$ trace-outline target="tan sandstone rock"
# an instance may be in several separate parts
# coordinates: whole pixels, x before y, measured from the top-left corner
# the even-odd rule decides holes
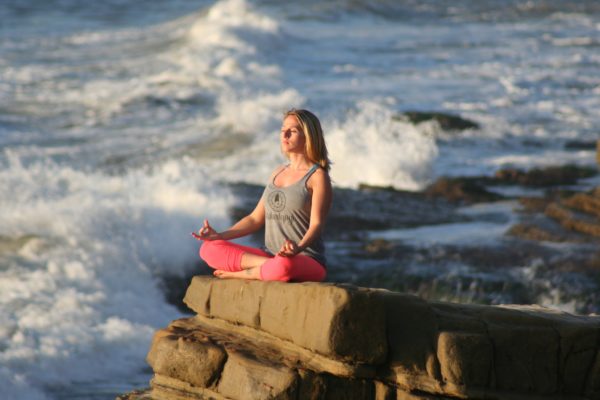
[[[225,352],[219,347],[213,344],[209,338],[191,333],[177,334],[177,328],[170,327],[158,331],[155,335],[147,357],[147,361],[156,373],[181,380],[200,387],[210,387],[218,376],[225,360]]]
[[[318,353],[342,359],[351,359],[355,362],[373,363],[377,364],[385,359],[387,348],[384,311],[379,299],[372,291],[358,288],[314,283],[289,283],[234,280],[221,281],[205,277],[194,277],[184,300],[189,307],[200,314],[260,329]],[[371,328],[367,331],[363,330],[364,325]]]
[[[385,316],[379,297],[374,296],[373,292],[356,288],[311,283],[293,284],[278,283],[269,285],[262,303],[260,318],[262,329],[274,335],[291,341],[319,353],[366,363],[378,364],[384,361],[387,353],[387,345],[385,333]]]
[[[174,321],[155,335],[147,360],[155,372],[150,391],[128,394],[127,400],[256,399],[350,399],[404,400],[461,399],[544,400],[600,400],[600,317],[574,315],[538,306],[489,306],[428,302],[417,297],[383,290],[358,288],[347,285],[308,283],[298,284],[226,280],[222,281],[206,277],[195,277],[188,291],[185,301],[199,315]]]
[[[489,384],[494,361],[493,346],[487,335],[465,332],[441,332],[438,337],[437,352],[438,359],[440,363],[442,376],[444,380],[455,384],[471,387],[485,387]]]
[[[218,386],[217,391],[226,397],[236,399],[252,398],[254,400],[272,399],[285,400],[295,400],[297,396],[298,376],[295,371],[282,365],[278,365],[265,360],[258,360],[250,354],[230,350]]]

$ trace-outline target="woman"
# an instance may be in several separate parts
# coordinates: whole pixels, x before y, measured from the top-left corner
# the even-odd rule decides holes
[[[329,174],[330,164],[321,126],[317,117],[309,111],[292,109],[285,114],[280,136],[281,149],[289,161],[288,165],[279,167],[273,172],[262,196],[254,210],[227,230],[219,233],[212,228],[206,219],[198,234],[193,233],[194,237],[203,241],[199,256],[213,268],[215,277],[289,281],[322,281],[326,276],[324,247],[321,234],[332,200],[332,189]],[[265,251],[233,243],[228,240],[251,234],[265,226]]]

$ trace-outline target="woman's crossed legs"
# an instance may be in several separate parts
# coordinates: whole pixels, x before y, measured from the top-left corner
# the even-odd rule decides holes
[[[215,269],[214,275],[220,278],[258,279],[268,281],[322,281],[326,274],[325,268],[318,262],[309,256],[299,254],[292,257],[273,256],[259,249],[221,240],[204,241],[199,252],[200,256],[211,268]]]

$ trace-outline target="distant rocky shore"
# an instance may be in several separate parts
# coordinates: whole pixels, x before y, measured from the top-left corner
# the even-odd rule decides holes
[[[417,294],[424,298],[488,304],[509,303],[529,304],[540,302],[540,298],[554,296],[554,301],[573,304],[572,310],[583,313],[598,313],[600,309],[600,297],[598,293],[600,280],[600,187],[579,184],[582,180],[596,177],[599,169],[569,165],[534,169],[529,171],[510,169],[499,170],[493,177],[442,177],[419,193],[409,195],[387,188],[361,187],[362,191],[388,197],[390,202],[403,209],[407,196],[413,197],[415,205],[406,204],[411,216],[420,221],[417,225],[427,225],[432,218],[440,224],[480,221],[484,222],[507,217],[493,213],[469,216],[456,212],[460,207],[511,202],[515,220],[500,240],[481,245],[475,239],[473,245],[436,245],[425,248],[407,247],[405,242],[374,238],[363,244],[364,258],[386,260],[381,266],[362,271],[349,281],[361,286],[380,287]],[[474,272],[470,276],[485,274],[489,279],[468,276],[441,280],[407,274],[403,268],[393,266],[410,264],[417,258],[423,260],[421,264],[440,265],[454,261],[471,267]],[[536,279],[531,282],[521,281],[503,272],[525,265],[536,265]],[[392,225],[400,225],[393,218],[385,219]],[[403,226],[410,226],[411,221],[405,221]],[[361,209],[356,214],[365,215]],[[386,261],[391,259],[395,260],[394,264]],[[394,201],[393,196],[403,200]]]

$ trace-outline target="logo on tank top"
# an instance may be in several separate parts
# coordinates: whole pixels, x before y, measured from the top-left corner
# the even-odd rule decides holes
[[[285,193],[279,190],[274,190],[276,191],[271,192],[268,197],[268,203],[272,210],[276,212],[280,212],[285,208],[286,202],[286,198]]]

